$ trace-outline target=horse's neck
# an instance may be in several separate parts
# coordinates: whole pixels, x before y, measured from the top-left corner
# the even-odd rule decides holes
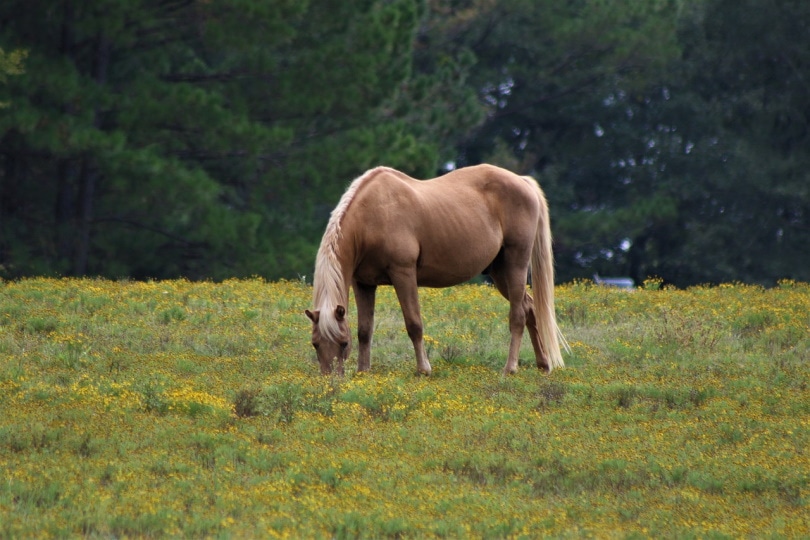
[[[344,230],[338,242],[338,255],[337,259],[339,264],[342,277],[342,282],[340,291],[343,301],[342,305],[346,306],[348,304],[349,292],[349,288],[351,284],[354,271],[356,264],[356,256],[354,243],[348,230]]]
[[[349,295],[349,288],[354,270],[355,252],[353,242],[346,240],[345,230],[342,233],[333,247],[325,253],[318,256],[324,258],[318,263],[321,267],[316,278],[320,280],[319,286],[321,291],[320,298],[316,299],[319,308],[328,305],[335,308],[338,304],[347,307]]]

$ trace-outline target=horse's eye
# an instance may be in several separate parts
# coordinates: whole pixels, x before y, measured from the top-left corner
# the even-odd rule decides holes
[[[312,345],[316,351],[317,349],[318,351],[319,345],[320,344],[314,343],[313,343]]]
[[[342,342],[344,343],[340,343],[340,347],[345,350],[348,346],[348,342]]]

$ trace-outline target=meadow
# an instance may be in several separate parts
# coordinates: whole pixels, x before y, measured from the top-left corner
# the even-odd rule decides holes
[[[309,341],[310,286],[300,282],[230,281],[219,283],[32,279],[0,283],[0,537],[428,538],[534,538],[809,538],[810,463],[810,285],[786,281],[771,289],[739,285],[670,290],[654,279],[631,293],[577,282],[557,288],[559,322],[572,348],[565,368],[548,375],[537,371],[526,335],[519,370],[513,377],[500,374],[508,347],[507,305],[490,286],[474,285],[420,292],[433,375],[419,378],[393,291],[379,291],[371,373],[355,373],[355,350],[344,378],[320,376]]]

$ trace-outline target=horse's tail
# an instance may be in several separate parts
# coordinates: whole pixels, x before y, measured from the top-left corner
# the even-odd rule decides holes
[[[542,346],[546,352],[549,370],[565,367],[560,348],[564,347],[566,351],[570,353],[570,348],[559,328],[556,321],[554,294],[554,265],[552,247],[552,238],[548,205],[545,195],[538,184],[533,178],[527,177],[536,188],[540,204],[540,212],[537,230],[531,257],[532,289],[538,331]]]

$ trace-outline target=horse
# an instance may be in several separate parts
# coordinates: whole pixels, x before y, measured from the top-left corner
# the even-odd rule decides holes
[[[456,169],[435,179],[417,180],[389,167],[375,167],[353,180],[331,214],[316,257],[313,281],[313,310],[304,310],[312,325],[311,340],[323,375],[332,373],[335,359],[338,374],[342,375],[352,344],[347,312],[350,285],[357,305],[358,371],[369,371],[376,288],[381,285],[393,285],[402,311],[407,333],[413,344],[418,374],[430,375],[432,369],[425,351],[418,287],[448,287],[462,283],[486,271],[500,294],[509,301],[509,326],[511,337],[504,373],[515,374],[524,327],[528,329],[538,368],[547,372],[565,366],[560,347],[570,350],[556,322],[554,303],[554,275],[548,203],[537,181],[492,165],[484,164]],[[531,263],[533,299],[527,290],[527,274]]]

